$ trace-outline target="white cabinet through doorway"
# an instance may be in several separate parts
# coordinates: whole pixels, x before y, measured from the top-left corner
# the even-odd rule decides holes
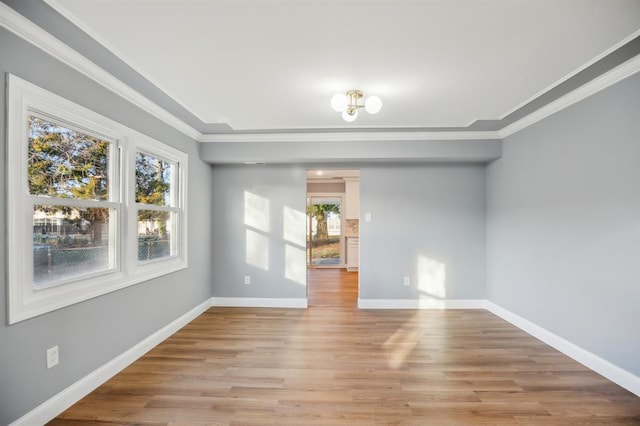
[[[347,271],[357,271],[359,267],[359,237],[347,237]]]
[[[345,184],[345,219],[359,219],[359,178],[344,178]]]

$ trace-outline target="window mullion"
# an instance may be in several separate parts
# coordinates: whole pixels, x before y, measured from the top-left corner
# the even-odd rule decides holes
[[[176,207],[166,206],[161,206],[149,204],[136,203],[135,206],[138,211],[141,210],[151,210],[165,212],[178,212],[180,208]]]
[[[60,198],[34,195],[30,195],[28,197],[32,205],[52,205],[69,207],[80,208],[104,208],[117,209],[120,207],[120,203],[107,201],[84,199]]]

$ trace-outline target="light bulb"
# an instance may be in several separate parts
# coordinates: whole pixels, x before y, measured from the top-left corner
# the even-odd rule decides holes
[[[382,103],[381,99],[377,96],[371,96],[366,99],[365,104],[365,110],[370,114],[376,114],[380,111],[382,107]]]
[[[331,99],[331,108],[337,112],[341,112],[344,111],[347,105],[347,97],[345,94],[341,93],[336,93]]]
[[[344,110],[342,113],[342,118],[347,122],[352,122],[356,120],[358,111],[356,110],[353,111],[353,114],[349,114],[347,110]]]

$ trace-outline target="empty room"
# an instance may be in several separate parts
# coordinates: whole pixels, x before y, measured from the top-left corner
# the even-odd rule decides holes
[[[249,425],[274,424],[541,425],[640,424],[640,153],[640,0],[157,0],[0,0],[0,144],[0,425]]]

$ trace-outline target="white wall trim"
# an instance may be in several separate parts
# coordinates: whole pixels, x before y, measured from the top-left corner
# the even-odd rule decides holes
[[[640,377],[637,376],[580,347],[518,315],[492,302],[486,301],[486,307],[489,311],[559,351],[638,396],[640,396]]]
[[[226,298],[212,297],[178,318],[78,381],[13,422],[9,426],[19,426],[46,423],[74,404],[173,334],[213,306],[224,307],[266,307],[289,308],[307,308],[307,298],[252,298],[230,297]],[[640,378],[621,368],[529,321],[511,312],[492,302],[481,299],[451,299],[439,300],[425,299],[421,300],[407,299],[358,299],[358,309],[486,309],[494,314],[556,349],[592,370],[640,397]]]
[[[0,3],[0,25],[21,38],[96,82],[136,106],[188,136],[197,140],[202,136],[200,132],[144,96],[72,48],[14,10],[4,3]]]
[[[125,368],[211,307],[211,298],[202,303],[116,357],[65,389],[15,421],[9,426],[45,424],[121,371]]]
[[[15,34],[65,64],[76,70],[129,102],[188,136],[200,142],[289,142],[374,141],[465,140],[503,139],[610,86],[640,70],[640,56],[631,59],[564,96],[517,121],[497,131],[464,131],[440,132],[419,131],[367,132],[335,132],[329,133],[313,132],[246,134],[203,134],[171,113],[147,98],[75,50],[5,4],[0,2],[0,26]],[[620,43],[606,51],[603,55],[618,47]],[[595,62],[600,56],[590,62]],[[49,3],[57,4],[54,0]]]
[[[522,102],[499,116],[500,120],[508,116],[539,97],[550,91],[558,86],[594,64],[620,48],[640,35],[640,30],[638,30],[623,39],[609,48],[599,54],[576,69],[575,69],[555,82],[536,93]]]
[[[385,131],[375,132],[329,132],[325,133],[319,132],[307,133],[303,132],[291,133],[234,134],[206,134],[197,139],[201,142],[215,143],[220,142],[226,143],[231,142],[237,143],[246,142],[311,142],[315,143],[326,142],[347,142],[370,141],[420,141],[443,140],[484,140],[499,139],[499,131],[463,131],[441,132],[415,131]]]
[[[582,100],[587,98],[640,71],[640,55],[629,60],[554,101],[550,103],[506,127],[497,132],[500,139],[503,139],[540,121]]]
[[[43,0],[46,3],[92,38],[115,56],[124,62],[135,71],[163,92],[186,110],[191,112],[196,118],[203,122],[205,121],[202,117],[197,115],[183,103],[179,101],[177,97],[172,95],[169,90],[143,70],[135,61],[128,57],[110,43],[97,32],[87,25],[56,0]]]
[[[485,305],[486,301],[481,299],[435,299],[431,298],[429,299],[358,299],[358,308],[361,309],[485,309]]]
[[[308,302],[306,298],[261,298],[239,297],[212,297],[211,302],[213,307],[254,307],[277,308],[308,308]]]
[[[112,168],[109,177],[115,190],[108,200],[100,201],[100,206],[114,209],[114,223],[109,232],[115,242],[110,245],[110,256],[115,259],[105,273],[90,273],[83,277],[70,277],[67,285],[56,285],[43,289],[34,289],[32,264],[18,261],[31,254],[32,217],[30,213],[36,204],[50,202],[48,197],[29,195],[26,180],[21,178],[27,174],[27,151],[21,143],[7,144],[7,197],[8,201],[7,222],[11,224],[7,231],[8,264],[7,277],[9,325],[17,322],[166,274],[188,267],[187,250],[187,194],[188,155],[183,152],[20,78],[7,73],[6,106],[7,140],[25,141],[29,130],[28,116],[32,114],[81,129],[110,142]],[[138,244],[136,232],[126,232],[137,228],[136,208],[144,206],[135,204],[134,160],[138,150],[152,152],[179,166],[174,174],[178,181],[177,188],[178,197],[164,211],[180,212],[175,228],[176,255],[144,264],[137,261]],[[83,207],[94,205],[90,201],[61,199],[55,202],[68,206]]]

